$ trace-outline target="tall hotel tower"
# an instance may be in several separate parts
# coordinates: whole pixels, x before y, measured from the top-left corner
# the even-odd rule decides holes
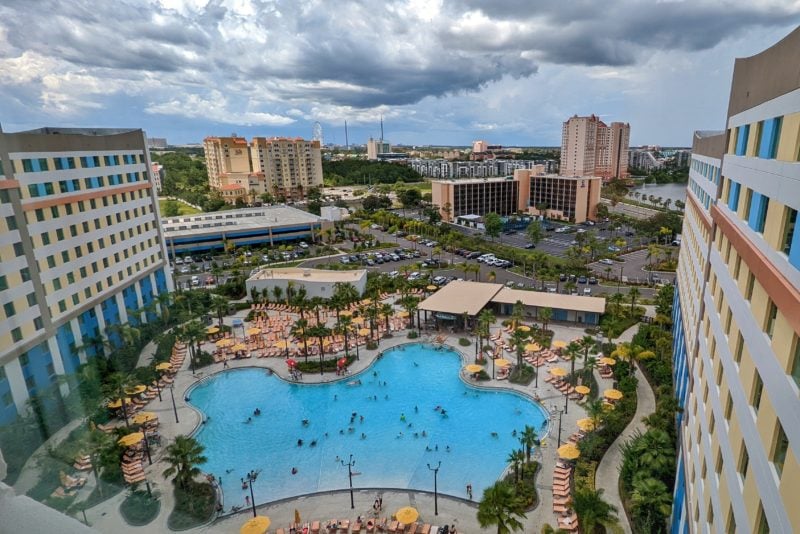
[[[695,134],[674,308],[674,348],[676,392],[683,409],[679,422],[680,446],[672,523],[672,532],[774,533],[800,532],[800,259],[800,230],[796,222],[800,203],[800,79],[797,68],[800,51],[800,29],[755,57],[736,59],[724,132]]]
[[[172,289],[155,195],[149,174],[151,166],[143,130],[97,130],[45,128],[21,133],[0,133],[0,338],[0,425],[9,423],[27,408],[28,399],[55,384],[58,375],[73,373],[86,358],[98,355],[89,340],[108,336],[109,325],[150,320],[159,310],[155,297]],[[127,310],[144,310],[139,317],[130,317]]]

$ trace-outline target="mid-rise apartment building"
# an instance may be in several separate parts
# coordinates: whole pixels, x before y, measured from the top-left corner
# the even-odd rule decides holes
[[[148,321],[159,311],[155,295],[168,293],[173,288],[159,222],[158,206],[150,175],[151,164],[143,131],[133,130],[45,128],[26,132],[0,134],[0,307],[0,424],[8,423],[26,409],[28,399],[50,388],[58,375],[70,374],[88,358],[98,355],[98,348],[89,342],[101,336],[116,344],[122,341],[108,331],[110,326],[128,322]],[[147,307],[147,311],[133,318],[127,312]]]
[[[575,115],[563,123],[561,153],[560,174],[566,176],[598,176],[606,179],[627,177],[628,155],[630,132],[629,123],[615,122],[607,125],[595,115],[580,117]]]
[[[262,193],[269,193],[280,199],[301,200],[309,188],[322,186],[322,163],[320,142],[304,140],[300,138],[264,137],[254,137],[250,143],[245,138],[235,137],[207,137],[204,141],[204,146],[210,187],[218,191],[226,202],[233,203],[237,201],[255,202]]]
[[[367,143],[367,159],[372,161],[380,159],[379,156],[382,154],[391,153],[392,151],[390,143],[381,139],[376,139],[370,138]]]
[[[694,141],[674,308],[674,356],[676,393],[683,410],[678,423],[680,444],[672,523],[672,532],[800,532],[800,507],[796,506],[800,482],[800,248],[800,227],[796,221],[800,203],[800,82],[793,67],[800,52],[800,28],[758,56],[736,59],[725,128],[722,134],[697,133]]]
[[[578,223],[595,218],[600,197],[601,179],[597,177],[569,177],[543,174],[540,169],[517,169],[512,176],[501,178],[442,180],[432,180],[432,203],[438,207],[443,220],[451,223],[458,217],[468,215],[482,216],[493,212],[505,217],[517,213],[536,215],[545,215],[549,218],[573,221]]]

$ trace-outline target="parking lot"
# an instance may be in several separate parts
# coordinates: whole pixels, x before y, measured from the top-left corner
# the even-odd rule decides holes
[[[615,261],[611,264],[603,263],[599,261],[588,264],[587,267],[598,276],[604,277],[609,276],[613,279],[618,278],[621,273],[622,280],[632,283],[674,283],[675,276],[674,272],[651,272],[644,270],[648,262],[647,256],[648,252],[646,248],[626,254],[620,255],[618,259],[625,261]]]

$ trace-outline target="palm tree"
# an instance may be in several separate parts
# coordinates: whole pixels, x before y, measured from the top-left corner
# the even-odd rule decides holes
[[[205,327],[196,319],[185,324],[177,330],[178,339],[187,344],[189,348],[190,358],[190,364],[194,366],[199,349],[199,344],[204,338],[205,340],[206,332]]]
[[[275,286],[272,291],[274,296],[274,299],[277,303],[281,300],[283,292],[282,288],[279,286]]]
[[[403,307],[405,311],[409,313],[410,321],[410,327],[413,328],[414,326],[414,313],[417,309],[419,301],[419,297],[411,295],[403,296],[399,301],[400,305]]]
[[[608,297],[608,301],[611,305],[612,315],[619,316],[620,312],[621,305],[625,298],[622,293],[614,293]]]
[[[652,527],[663,522],[665,518],[669,516],[671,510],[672,496],[666,485],[660,480],[650,477],[635,477],[631,494],[631,508],[635,515],[641,518],[647,531],[652,531]]]
[[[520,442],[525,448],[526,460],[530,464],[530,460],[532,448],[535,444],[538,438],[538,436],[534,428],[528,425],[526,425],[521,433],[520,438]]]
[[[635,363],[639,361],[653,358],[655,357],[655,353],[631,342],[623,342],[617,345],[617,349],[612,352],[611,356],[626,360],[630,365],[630,374],[633,375],[635,368]]]
[[[628,292],[628,296],[630,299],[631,304],[630,309],[631,316],[633,316],[634,310],[635,305],[636,301],[640,295],[639,289],[635,287],[631,287]]]
[[[576,491],[573,498],[573,506],[578,517],[583,532],[589,533],[593,533],[598,525],[613,524],[617,522],[616,514],[617,508],[602,499],[603,489],[595,490],[584,488]]]
[[[571,385],[575,386],[576,381],[575,370],[575,361],[580,353],[581,348],[578,343],[573,341],[568,344],[563,350],[563,356],[570,361],[571,373],[570,375],[571,379]]]
[[[515,483],[519,481],[520,467],[521,464],[524,464],[525,460],[525,454],[523,450],[519,449],[513,449],[507,458],[508,462],[513,465],[515,477]]]
[[[524,316],[524,307],[523,303],[518,299],[514,304],[512,310],[511,318],[512,322],[512,328],[516,329],[520,324]]]
[[[507,534],[523,529],[523,525],[518,518],[525,519],[524,506],[521,500],[516,496],[514,491],[508,483],[500,481],[484,490],[483,496],[478,508],[477,518],[481,527],[485,528],[495,525],[497,526],[497,534]]]
[[[345,355],[349,358],[349,354],[348,339],[349,333],[352,327],[352,316],[343,316],[338,318],[336,326],[336,332],[344,336],[345,346]]]
[[[480,281],[480,274],[481,266],[479,263],[469,264],[469,270],[475,274],[475,281]]]
[[[579,348],[583,351],[584,361],[584,365],[586,365],[588,358],[589,353],[592,349],[596,348],[596,342],[593,337],[588,335],[584,335],[581,339],[577,341]]]
[[[634,436],[631,441],[636,444],[637,456],[637,463],[643,468],[654,474],[658,475],[672,473],[674,466],[674,449],[671,438],[666,431],[658,429],[653,429],[648,431],[640,437]]]
[[[583,405],[587,415],[592,421],[594,428],[598,428],[607,412],[606,412],[603,401],[600,399],[586,401]]]
[[[210,309],[214,311],[217,316],[218,320],[218,324],[220,328],[223,326],[223,317],[228,313],[229,309],[229,303],[227,299],[219,295],[213,294],[211,300]]]
[[[202,471],[196,466],[206,463],[207,459],[203,454],[204,448],[198,441],[191,437],[179,435],[176,438],[174,443],[169,445],[166,449],[166,455],[164,459],[170,466],[163,473],[164,478],[174,476],[173,481],[178,483],[178,486],[182,489],[186,489],[188,484]]]
[[[320,374],[323,374],[324,370],[323,367],[324,355],[324,347],[323,338],[328,336],[332,333],[330,329],[321,324],[317,324],[309,329],[308,333],[310,337],[315,337],[318,339],[320,355]]]
[[[388,304],[382,304],[379,311],[380,315],[384,317],[385,321],[386,331],[388,334],[390,331],[390,327],[389,318],[393,315],[394,311],[393,306],[387,303]]]
[[[547,327],[549,322],[552,318],[552,309],[548,307],[538,309],[537,317],[542,324],[542,329],[547,332]]]
[[[296,320],[290,332],[293,336],[302,340],[303,342],[303,350],[306,364],[308,361],[308,346],[307,341],[309,337],[307,331],[309,327],[308,321],[303,318]]]
[[[114,372],[105,379],[104,392],[108,399],[120,398],[121,404],[121,408],[126,427],[129,428],[129,423],[127,409],[126,395],[125,390],[133,386],[138,382],[130,375],[119,372]]]
[[[527,334],[524,332],[519,330],[515,330],[511,336],[510,340],[511,344],[515,349],[517,357],[517,370],[521,370],[523,365],[524,348],[527,341]]]

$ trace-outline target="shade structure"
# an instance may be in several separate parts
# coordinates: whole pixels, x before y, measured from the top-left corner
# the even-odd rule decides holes
[[[257,335],[261,333],[261,329],[257,327],[252,327],[247,330],[246,333],[249,336],[253,336]]]
[[[578,419],[577,424],[578,428],[583,431],[589,431],[594,430],[595,426],[594,421],[590,418]]]
[[[580,451],[573,443],[568,443],[558,448],[557,452],[560,458],[564,459],[571,460],[577,459],[580,455]]]
[[[511,365],[511,362],[508,360],[503,358],[499,358],[494,361],[496,366],[501,367],[507,367]]]
[[[438,290],[438,287],[434,285],[428,285],[427,287],[426,285],[426,290],[429,291],[434,291]]]
[[[561,377],[567,376],[568,372],[564,369],[559,367],[555,367],[551,369],[550,368],[549,372],[552,376]]]
[[[163,362],[156,365],[155,369],[159,371],[163,371],[170,370],[172,369],[172,365],[168,362]]]
[[[108,408],[115,409],[121,408],[123,403],[122,399],[117,399],[108,403],[107,406]],[[124,399],[126,405],[130,403],[131,399],[127,397]]]
[[[125,447],[129,447],[137,444],[144,439],[144,434],[141,432],[135,432],[122,437],[118,440],[118,444]]]
[[[337,366],[340,368],[345,367],[347,364],[347,358],[345,357],[341,357],[337,362]]]
[[[396,520],[406,525],[412,523],[417,520],[419,516],[419,512],[415,508],[411,507],[404,507],[397,510],[395,514]]]
[[[616,364],[616,360],[612,358],[607,357],[603,357],[598,360],[600,364],[609,366],[613,366]]]
[[[218,327],[214,326],[213,326],[206,328],[206,333],[209,334],[216,334],[220,331]]]
[[[247,346],[245,344],[239,343],[232,347],[232,350],[236,352],[240,351],[244,351],[247,350]]]
[[[563,348],[567,346],[567,342],[562,340],[556,340],[552,342],[552,346],[556,348]]]
[[[477,373],[483,370],[483,366],[476,364],[471,364],[464,367],[465,371],[469,373]]]
[[[216,347],[220,348],[224,348],[229,347],[235,344],[235,341],[231,338],[227,338],[218,341],[215,343]]]
[[[361,336],[366,336],[370,334],[370,330],[367,328],[363,328],[358,330],[358,334]]]
[[[125,393],[128,395],[137,395],[142,393],[146,391],[146,386],[141,384],[139,385],[134,386],[125,389]]]
[[[149,422],[154,421],[158,419],[158,415],[152,412],[140,412],[132,417],[131,420],[134,424],[143,424]]]
[[[582,395],[586,395],[590,393],[590,388],[584,385],[580,385],[575,387],[575,392],[576,392]]]
[[[409,316],[409,312],[407,311],[401,311],[397,313],[397,317],[402,318],[408,318]]]
[[[529,343],[525,345],[525,351],[528,352],[537,352],[541,350],[541,346],[539,344],[535,343]]]
[[[297,363],[297,361],[291,358],[286,360],[286,363],[288,367],[296,367]]]
[[[618,400],[622,398],[624,394],[620,391],[616,389],[608,389],[604,391],[604,397],[613,400]]]
[[[266,516],[255,516],[244,523],[240,529],[240,534],[265,534],[271,523],[271,520]]]
[[[517,330],[523,332],[530,332],[531,328],[529,326],[525,325],[520,325],[522,326],[517,327]]]

